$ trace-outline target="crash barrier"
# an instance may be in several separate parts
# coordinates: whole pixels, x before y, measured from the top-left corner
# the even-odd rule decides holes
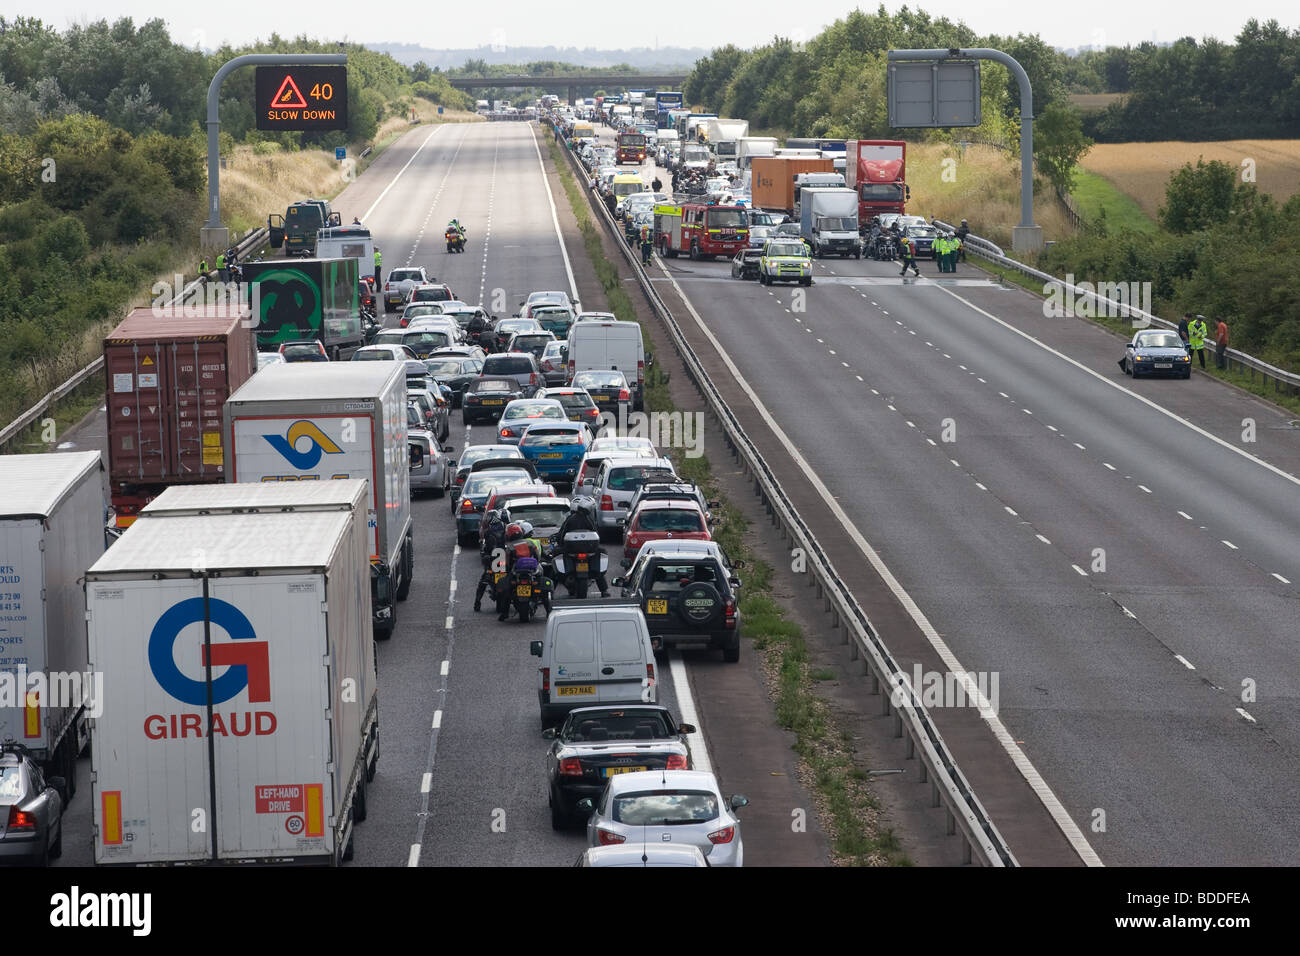
[[[640,264],[639,254],[622,241],[616,241],[630,269],[634,273],[649,304],[665,326],[690,375],[722,425],[728,445],[742,463],[775,526],[808,556],[809,581],[831,614],[834,629],[843,627],[852,658],[863,661],[874,692],[882,696],[881,714],[893,715],[895,737],[907,736],[907,758],[921,761],[921,781],[930,783],[932,806],[945,806],[948,834],[962,833],[965,861],[991,866],[1019,866],[1011,850],[975,794],[910,683],[847,585],[842,581],[813,532],[803,520],[774,473],[720,393],[674,317]],[[622,231],[603,203],[593,201],[587,190],[589,204],[615,239],[622,240]],[[581,183],[587,177],[573,151],[565,151]]]
[[[103,370],[103,356],[101,355],[46,395],[33,406],[0,431],[0,450],[5,447],[48,412],[61,400]],[[241,256],[249,250],[257,248],[268,239],[268,228],[264,226],[249,232],[235,247]],[[200,276],[184,286],[181,292],[169,301],[168,305],[183,304],[206,283],[206,276]]]
[[[490,113],[486,114],[488,121],[520,121],[527,122],[536,118],[522,114],[504,113]]]
[[[1145,321],[1148,326],[1176,330],[1178,324],[1124,302],[1113,300],[1100,295],[1092,289],[1085,289],[1009,258],[995,245],[970,234],[967,238],[968,251],[998,265],[1043,282],[1056,284],[1079,299],[1087,300],[1097,312]],[[1275,393],[1300,396],[1300,374],[1281,369],[1246,353],[1228,347],[1224,354],[1229,372],[1233,369],[1255,381],[1257,374],[1262,382],[1272,382]],[[944,221],[932,220],[932,225],[951,234],[955,228]],[[1207,341],[1208,359],[1213,359],[1215,348],[1212,338]],[[1209,322],[1212,334],[1213,324]]]

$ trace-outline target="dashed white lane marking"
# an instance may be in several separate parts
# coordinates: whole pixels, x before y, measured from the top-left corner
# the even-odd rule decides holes
[[[679,651],[673,651],[669,660],[669,674],[678,706],[681,721],[693,725],[696,729],[696,733],[687,736],[687,741],[693,769],[711,773],[712,766],[708,751],[707,743],[690,688],[685,666]]]
[[[1087,572],[1078,565],[1073,563],[1072,567],[1076,572],[1082,576],[1086,577],[1088,576]]]
[[[1116,471],[1116,467],[1109,463],[1103,462],[1104,467],[1112,471]]]
[[[1238,707],[1235,709],[1238,714],[1246,720],[1252,723],[1257,723],[1256,719],[1242,708]]]
[[[1234,544],[1226,539],[1222,539],[1222,543],[1228,547],[1233,550],[1238,550],[1238,547]]]
[[[1018,516],[1017,512],[1008,506],[1003,506],[1007,513],[1013,516]]]
[[[1058,432],[1058,429],[1054,426],[1050,425],[1046,425],[1046,427],[1050,430],[1054,432]]]
[[[855,377],[858,381],[862,382],[863,380],[862,376],[860,375],[855,375]]]
[[[934,440],[927,437],[926,440],[931,446],[937,447],[937,443]]]
[[[1276,572],[1271,572],[1272,576],[1274,577],[1282,583],[1288,585],[1292,583],[1289,580],[1280,574]]]
[[[418,865],[421,851],[421,844],[413,844],[410,848],[407,866],[410,867],[417,867]]]
[[[1073,443],[1075,447],[1081,450],[1086,450],[1085,446],[1077,442]]]
[[[393,177],[372,204],[362,216],[362,221],[369,221],[371,215],[393,186],[428,143],[438,132],[447,127],[438,125],[424,140],[404,165]]]
[[[1180,510],[1180,511],[1176,512],[1183,518],[1188,520],[1192,520],[1192,516]]]
[[[975,482],[976,487],[982,491],[986,491],[988,490],[986,486],[979,482]]]
[[[1026,408],[1021,410],[1028,415],[1033,415],[1032,411]]]
[[[443,710],[439,709],[434,712],[432,723],[432,729],[440,729],[442,721]]]
[[[1121,609],[1126,616],[1132,619],[1137,620],[1136,615],[1129,609],[1125,606],[1121,605]]]
[[[447,676],[449,672],[449,666],[450,662],[447,660],[442,660],[440,668],[440,676]]]
[[[450,630],[454,627],[454,615],[448,615],[445,620],[445,629]]]
[[[432,777],[432,772],[425,772],[422,777],[420,792],[423,793],[428,793],[431,791]]]
[[[1041,534],[1036,534],[1036,538],[1042,542],[1042,543],[1050,545],[1051,541]]]
[[[1189,670],[1195,670],[1196,668],[1185,657],[1180,654],[1174,654],[1175,658]]]
[[[1144,485],[1139,484],[1139,488],[1144,492],[1149,494],[1153,493],[1151,489]]]
[[[1009,395],[1007,393],[999,391],[999,395],[1004,398],[1009,399]]]

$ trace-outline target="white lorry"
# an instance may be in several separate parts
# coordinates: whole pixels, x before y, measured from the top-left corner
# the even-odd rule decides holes
[[[362,528],[353,513],[338,511],[172,515],[139,520],[84,574],[90,666],[104,678],[103,712],[91,721],[94,862],[123,865],[259,862],[337,864],[351,858],[353,824],[365,817],[364,786],[376,738],[364,734],[365,643],[371,642],[365,549],[356,539]]]
[[[569,331],[567,343],[567,379],[571,382],[575,374],[582,371],[616,369],[623,372],[632,393],[634,411],[642,411],[644,406],[644,379],[647,355],[640,326],[637,322],[612,320],[575,322]]]
[[[28,748],[50,776],[64,777],[69,797],[75,792],[75,760],[88,738],[87,717],[103,705],[93,676],[89,669],[85,637],[85,597],[80,580],[85,571],[104,551],[106,502],[100,453],[94,451],[0,456],[0,741],[12,739]]]
[[[284,363],[264,370],[234,392],[224,406],[225,474],[229,482],[264,482],[364,478],[370,482],[369,520],[371,532],[368,552],[373,572],[372,598],[375,638],[391,638],[397,619],[397,602],[406,600],[412,581],[414,558],[407,431],[405,365],[401,362]]]
[[[804,172],[793,175],[793,204],[792,217],[796,220],[802,220],[801,201],[802,190],[810,188],[845,188],[845,183],[843,174],[833,172]]]
[[[325,259],[355,259],[358,263],[358,276],[372,275],[374,271],[374,243],[370,230],[362,225],[352,224],[345,226],[332,226],[318,230],[316,248],[316,258]]]
[[[748,135],[749,123],[745,120],[715,117],[701,120],[700,125],[706,135],[706,141],[714,151],[718,164],[729,162],[738,162],[738,140]]]
[[[809,242],[814,257],[833,255],[861,258],[862,249],[859,233],[858,210],[858,195],[855,189],[836,187],[802,187],[800,193],[801,233],[804,239]]]
[[[776,155],[778,140],[774,137],[752,137],[746,136],[737,139],[736,161],[739,169],[743,171],[748,170],[753,157],[768,157]]]

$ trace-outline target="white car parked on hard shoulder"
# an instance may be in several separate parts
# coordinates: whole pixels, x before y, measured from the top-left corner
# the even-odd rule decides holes
[[[690,770],[654,770],[619,774],[611,777],[600,797],[594,801],[587,797],[577,803],[578,811],[591,813],[587,823],[588,846],[593,847],[628,845],[637,842],[655,846],[665,843],[694,845],[704,853],[710,866],[743,867],[743,845],[738,810],[748,804],[748,798],[738,794],[724,799],[713,773]]]

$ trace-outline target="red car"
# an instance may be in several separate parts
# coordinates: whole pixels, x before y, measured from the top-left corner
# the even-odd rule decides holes
[[[677,540],[712,540],[706,516],[694,502],[680,500],[648,499],[638,506],[637,510],[627,518],[624,527],[624,556],[629,563],[634,562],[642,545],[648,542],[668,539]]]

